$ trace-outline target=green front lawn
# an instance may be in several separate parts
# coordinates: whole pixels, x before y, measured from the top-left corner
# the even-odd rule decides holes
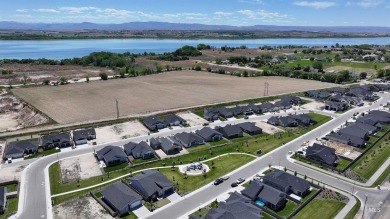
[[[57,153],[61,152],[60,151],[60,149],[52,148],[54,149],[45,150],[41,152],[38,152],[34,154],[26,156],[24,159],[31,159],[35,158],[49,155]]]
[[[337,170],[342,170],[346,168],[351,162],[351,161],[344,159],[340,158],[337,165]]]
[[[146,159],[138,158],[140,159],[135,159],[131,161],[133,164],[138,164],[148,162],[155,161],[159,159],[155,157],[152,158]]]
[[[220,141],[214,142],[208,142],[211,146],[215,146],[228,143],[229,142],[225,139],[221,139]]]
[[[295,203],[291,201],[287,200],[286,205],[283,207],[284,208],[278,211],[275,211],[271,209],[268,209],[274,212],[280,216],[284,218],[288,217],[291,214],[298,208],[298,205]]]
[[[18,185],[16,182],[15,184],[11,184],[7,185],[6,186],[8,192],[12,192],[17,191],[17,185]]]
[[[138,219],[138,217],[132,212],[130,212],[130,214],[126,216],[122,217],[122,219]]]
[[[200,110],[193,112],[193,113],[202,118],[204,118],[204,110]]]
[[[342,208],[346,205],[345,203],[333,200],[327,200],[313,199],[311,202],[300,211],[296,214],[294,218],[301,219],[313,219],[311,218],[320,219],[325,219],[334,218]]]
[[[207,150],[210,146],[206,144],[202,145],[200,145],[187,148],[185,149],[190,152],[194,152],[198,151]]]
[[[122,169],[126,168],[129,165],[127,164],[129,163],[125,162],[121,164],[119,164],[114,166],[106,167],[103,168],[104,172],[106,172],[106,173]]]
[[[12,198],[7,200],[8,204],[7,202],[7,208],[4,214],[0,215],[0,219],[7,218],[11,215],[15,214],[17,212],[18,208],[18,198]]]
[[[160,172],[167,176],[167,177],[175,186],[179,193],[188,193],[193,191],[205,185],[214,181],[219,178],[236,169],[253,160],[254,158],[250,156],[246,155],[240,155],[234,154],[236,155],[229,155],[223,156],[212,161],[205,162],[211,169],[205,176],[201,175],[196,176],[192,176],[188,175],[186,180],[184,175],[176,167],[173,172],[171,169],[160,169]],[[215,168],[211,168],[213,162]]]
[[[355,197],[356,203],[350,211],[346,216],[344,219],[354,219],[360,208],[361,204],[360,200]]]
[[[314,195],[315,195],[315,193],[319,190],[315,189],[312,189],[309,194],[307,194],[302,200],[301,198],[301,203],[304,203],[310,198]]]
[[[355,163],[352,165],[351,169],[356,173],[362,177],[368,180],[384,162],[388,159],[390,152],[390,133],[385,136],[379,141],[365,154]]]

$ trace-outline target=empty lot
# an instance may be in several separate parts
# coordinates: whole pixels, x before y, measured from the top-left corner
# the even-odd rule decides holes
[[[275,95],[313,89],[317,89],[335,86],[334,84],[315,81],[276,77],[243,78],[202,72],[188,71],[180,71],[126,79],[113,79],[113,80],[54,87],[50,86],[32,88],[14,89],[14,93],[59,123],[74,123],[116,118],[116,112],[115,99],[119,101],[120,116],[135,116],[154,112],[188,107],[206,104],[261,97],[264,92],[264,82],[269,82],[269,95]]]

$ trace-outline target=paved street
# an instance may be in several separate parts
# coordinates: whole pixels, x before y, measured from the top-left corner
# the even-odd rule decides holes
[[[248,178],[270,164],[286,166],[310,177],[320,180],[325,183],[347,191],[351,190],[351,184],[326,175],[289,162],[286,158],[288,151],[295,150],[305,141],[314,139],[323,135],[344,123],[348,119],[356,112],[360,112],[365,110],[378,108],[380,103],[384,103],[390,100],[390,95],[386,94],[380,94],[384,97],[373,105],[351,110],[345,114],[337,115],[337,118],[276,150],[271,152],[265,156],[257,159],[240,170],[232,174],[230,179],[218,186],[208,185],[193,193],[185,197],[185,199],[179,202],[175,202],[164,208],[157,210],[158,214],[153,214],[148,218],[177,218],[190,211],[222,194],[230,189],[230,184],[238,178],[243,177]],[[50,203],[50,193],[48,177],[46,177],[45,172],[50,164],[59,160],[80,155],[98,150],[107,145],[121,145],[130,141],[139,141],[149,139],[150,137],[171,135],[183,131],[183,130],[170,130],[166,132],[152,134],[149,136],[142,136],[117,142],[92,147],[73,150],[49,156],[33,161],[22,174],[19,206],[19,210],[16,216],[18,218],[52,218]],[[359,198],[363,200],[366,193],[369,194],[368,204],[373,206],[377,205],[380,201],[384,201],[389,198],[387,193],[372,189],[366,189],[355,186],[355,190]],[[256,121],[268,118],[273,115],[264,115],[252,118],[244,121]],[[202,126],[183,129],[188,131],[192,131],[202,128]],[[237,123],[237,121],[231,122],[227,121],[222,124]],[[217,124],[211,124],[212,127]],[[280,114],[284,115],[289,112]]]

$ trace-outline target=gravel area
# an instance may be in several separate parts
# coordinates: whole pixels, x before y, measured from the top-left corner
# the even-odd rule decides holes
[[[20,180],[21,174],[25,167],[26,166],[13,166],[15,167],[11,167],[1,168],[0,171],[0,183],[2,182],[6,182],[14,180]]]
[[[79,179],[81,180],[100,175],[102,174],[101,170],[100,170],[98,161],[96,159],[93,154],[86,154],[88,155],[84,155],[72,158],[66,159],[60,161],[60,165],[62,178],[63,183],[75,182]]]
[[[95,129],[96,131],[97,138],[96,140],[97,144],[107,143],[120,140],[143,135],[147,135],[149,131],[146,127],[141,124],[138,120],[128,122],[114,125],[110,126],[100,127]]]
[[[196,126],[201,125],[207,122],[208,121],[203,118],[202,118],[195,114],[190,112],[179,112],[181,113],[177,113],[177,115],[186,120],[190,126]]]
[[[53,215],[55,219],[112,219],[111,215],[109,215],[103,207],[95,200],[91,197],[80,197],[80,198],[73,200],[68,201],[61,204],[53,207]]]
[[[279,132],[285,132],[285,130],[262,121],[258,122],[256,122],[255,125],[261,128],[263,131],[264,132],[268,134],[272,135]]]

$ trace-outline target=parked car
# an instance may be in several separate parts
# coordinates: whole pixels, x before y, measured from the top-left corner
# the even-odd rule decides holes
[[[241,178],[237,179],[236,183],[237,181],[237,184],[240,184],[244,182],[246,180],[244,178]]]
[[[214,181],[214,185],[218,185],[221,184],[224,180],[222,178],[218,178],[218,179]]]
[[[237,187],[239,185],[235,182],[231,184],[231,187]]]
[[[298,151],[296,153],[304,155],[302,154],[304,154],[303,151]]]
[[[256,181],[261,181],[262,178],[259,176],[257,175],[253,177],[253,180]]]
[[[205,126],[208,126],[209,124],[210,123],[206,122],[201,125]]]
[[[288,154],[289,155],[293,155],[294,152],[293,151],[289,151]]]
[[[222,179],[226,181],[227,180],[231,177],[229,176],[223,176]]]

